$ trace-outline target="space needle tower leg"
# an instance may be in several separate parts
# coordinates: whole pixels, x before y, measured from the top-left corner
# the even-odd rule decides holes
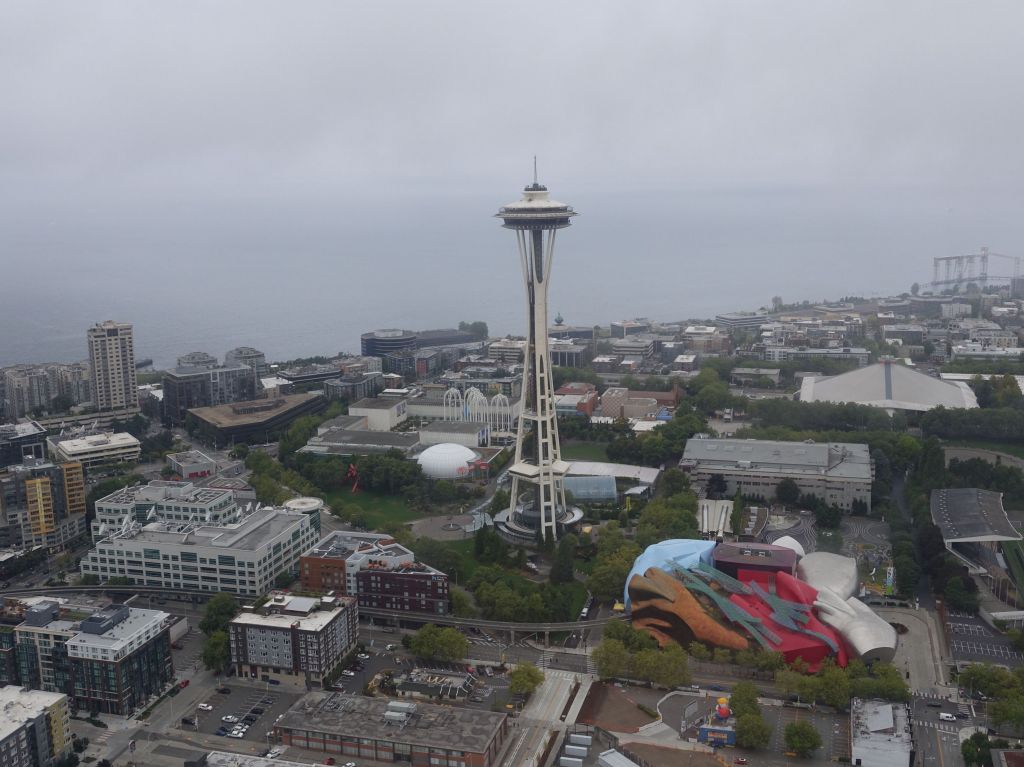
[[[568,227],[575,212],[568,206],[550,199],[547,188],[535,182],[525,188],[522,199],[501,209],[496,217],[502,218],[504,227],[515,231],[527,295],[528,315],[527,345],[524,358],[523,405],[518,427],[514,461],[510,470],[512,495],[510,502],[510,514],[520,513],[521,518],[534,520],[542,539],[554,541],[557,537],[559,520],[566,512],[563,482],[569,464],[561,460],[548,341],[548,287],[557,230]]]

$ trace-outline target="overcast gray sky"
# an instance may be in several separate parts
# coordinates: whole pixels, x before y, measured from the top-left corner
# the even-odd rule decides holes
[[[1022,255],[1020,215],[1024,122],[1024,2],[994,2],[767,0],[760,2],[338,2],[183,1],[57,2],[6,0],[0,6],[0,256],[22,280],[43,264],[67,266],[68,282],[50,272],[57,293],[85,287],[82,254],[124,270],[126,250],[168,258],[203,239],[210,248],[204,259],[232,261],[275,240],[313,239],[346,218],[367,220],[394,232],[434,217],[432,205],[465,209],[434,233],[433,252],[499,240],[482,214],[515,197],[538,153],[542,180],[592,218],[577,220],[593,259],[607,237],[600,225],[632,205],[622,222],[644,233],[640,240],[617,233],[657,270],[688,214],[711,231],[697,240],[750,249],[767,238],[772,253],[793,252],[795,269],[835,249],[837,261],[883,250],[898,286],[930,274],[930,258],[984,245]],[[800,232],[807,200],[828,200],[829,216],[813,215],[811,243],[760,226]],[[763,284],[764,300],[783,289],[845,293],[787,278],[782,286]],[[862,274],[850,274],[851,291],[871,282],[877,263]],[[857,229],[873,231],[866,242],[849,239]],[[455,227],[459,214],[473,220],[464,233]],[[361,252],[375,256],[371,237]]]
[[[88,190],[97,198],[154,194],[165,198],[305,195],[356,189],[387,196],[399,185],[484,186],[526,176],[530,153],[539,153],[544,177],[634,188],[733,186],[956,184],[984,188],[1017,184],[1022,172],[1022,4],[1018,2],[675,2],[262,2],[250,0],[231,2],[50,2],[6,0],[0,7],[0,145],[5,193],[41,199]]]

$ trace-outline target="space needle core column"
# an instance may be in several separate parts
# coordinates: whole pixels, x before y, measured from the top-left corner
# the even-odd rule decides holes
[[[523,404],[518,426],[514,461],[510,469],[512,481],[509,516],[540,532],[542,539],[556,540],[559,522],[567,513],[563,481],[569,465],[561,460],[548,341],[548,286],[557,230],[570,226],[570,218],[577,215],[570,206],[550,199],[548,189],[537,182],[535,177],[533,184],[525,187],[522,199],[501,208],[496,217],[503,219],[503,227],[515,231],[525,280],[529,317],[523,386]]]

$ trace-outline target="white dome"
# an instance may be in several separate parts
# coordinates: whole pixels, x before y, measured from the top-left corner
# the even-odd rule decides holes
[[[469,463],[478,459],[478,454],[466,446],[453,443],[444,443],[431,446],[424,451],[416,458],[425,476],[435,479],[456,479],[465,475]]]

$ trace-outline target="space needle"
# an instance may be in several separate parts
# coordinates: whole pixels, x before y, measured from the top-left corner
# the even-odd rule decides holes
[[[533,183],[525,187],[521,200],[502,207],[496,217],[502,219],[503,227],[515,231],[524,276],[528,306],[528,334],[524,357],[523,404],[518,426],[514,460],[509,472],[512,481],[510,507],[502,517],[507,531],[520,538],[534,537],[543,540],[557,540],[559,530],[578,522],[582,516],[581,510],[566,507],[563,481],[570,465],[561,459],[548,340],[548,288],[557,230],[569,227],[576,212],[568,205],[551,199],[547,188],[537,182],[535,161]]]

